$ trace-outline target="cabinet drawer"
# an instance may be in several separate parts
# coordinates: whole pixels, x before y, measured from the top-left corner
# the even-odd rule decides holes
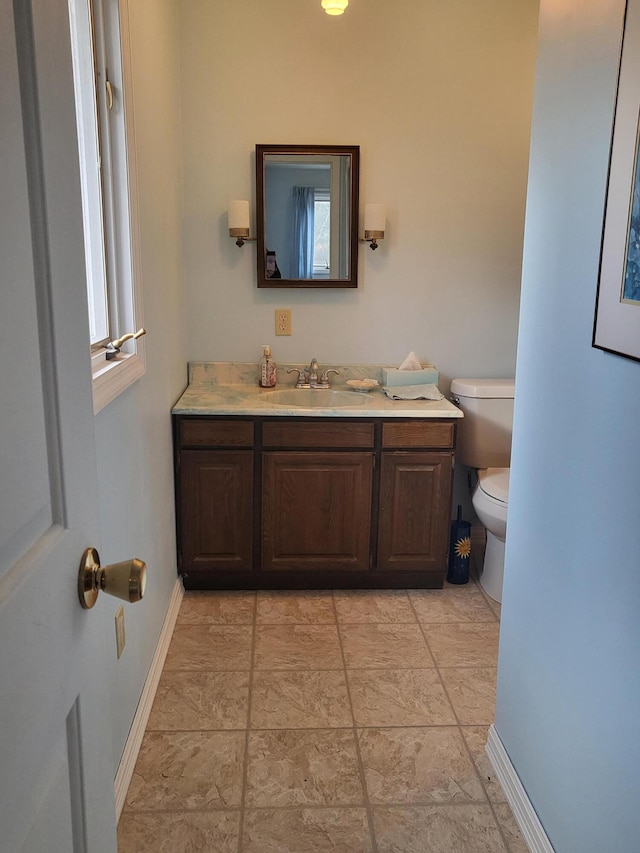
[[[293,423],[284,420],[264,422],[263,427],[263,447],[280,447],[295,448],[299,447],[318,448],[372,448],[374,443],[374,424],[367,422],[338,422],[334,423],[302,422]]]
[[[452,448],[454,441],[454,423],[446,421],[435,421],[413,420],[414,421],[383,423],[382,440],[382,448],[397,447],[409,447]]]
[[[204,446],[253,447],[254,432],[253,421],[243,421],[219,420],[203,418],[204,419],[180,420],[180,445],[185,446]]]

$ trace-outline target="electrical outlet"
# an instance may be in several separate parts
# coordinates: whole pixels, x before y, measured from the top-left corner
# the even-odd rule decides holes
[[[291,309],[277,308],[275,312],[275,332],[276,336],[291,336]]]
[[[121,656],[125,645],[125,635],[124,612],[122,604],[118,609],[115,616],[116,642],[118,660]]]

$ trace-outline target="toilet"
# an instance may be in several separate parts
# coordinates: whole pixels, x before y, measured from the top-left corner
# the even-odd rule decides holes
[[[463,411],[464,417],[459,423],[456,447],[456,460],[477,472],[477,480],[473,489],[472,502],[477,517],[486,529],[487,541],[480,582],[486,593],[497,602],[502,601],[502,592],[509,484],[509,475],[514,395],[514,381],[503,379],[454,379],[451,384],[452,401]]]

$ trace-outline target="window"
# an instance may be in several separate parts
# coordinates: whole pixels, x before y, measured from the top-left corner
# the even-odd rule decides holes
[[[314,239],[313,278],[330,278],[330,227],[331,223],[330,210],[330,193],[328,189],[320,189],[316,188],[314,192]]]
[[[127,332],[133,332],[142,326],[142,309],[140,289],[136,284],[135,195],[132,184],[133,171],[128,168],[135,158],[127,146],[127,131],[131,131],[132,116],[127,115],[124,80],[128,72],[128,33],[121,25],[119,5],[123,11],[122,22],[128,20],[125,0],[69,0],[84,228],[90,339],[94,394],[94,412],[98,411],[145,372],[144,345],[141,340],[127,342],[116,359],[107,362],[105,344]]]

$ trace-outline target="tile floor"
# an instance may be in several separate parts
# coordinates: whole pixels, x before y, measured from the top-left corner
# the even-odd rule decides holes
[[[450,853],[526,853],[526,847],[483,751],[493,713],[500,610],[472,580],[468,585],[435,590],[327,592],[204,592],[185,595],[119,826],[119,853],[182,853],[200,851],[211,853]]]

